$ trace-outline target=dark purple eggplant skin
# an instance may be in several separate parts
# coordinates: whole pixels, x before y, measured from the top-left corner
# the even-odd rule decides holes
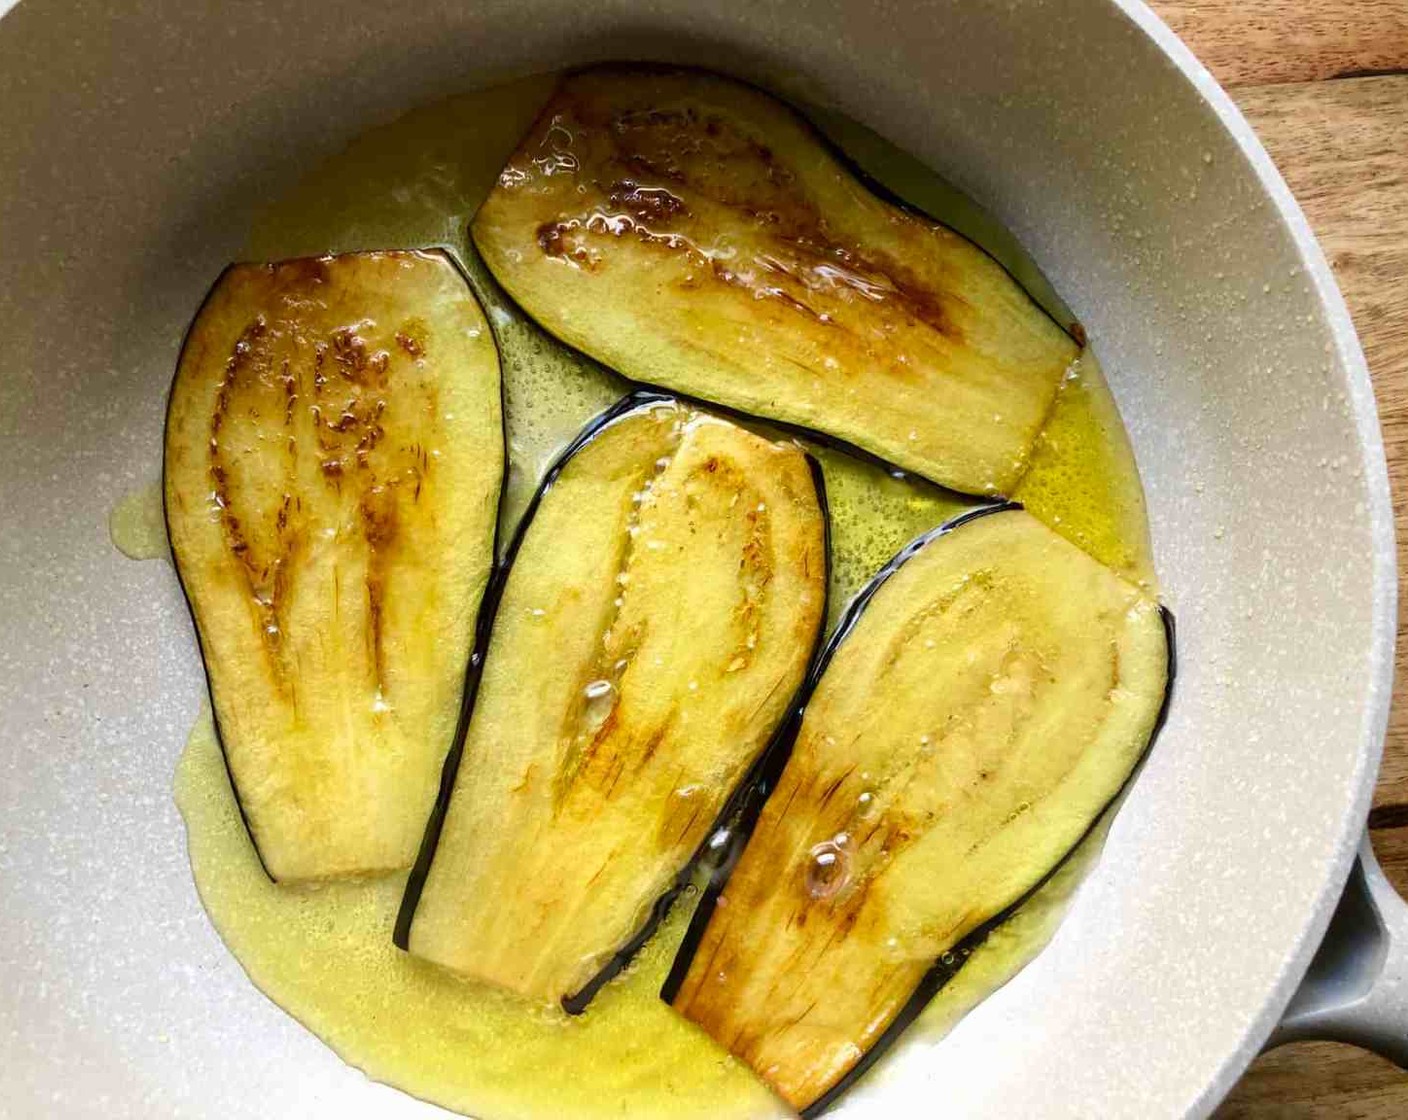
[[[563,69],[561,78],[606,66],[626,66],[644,71],[722,76],[759,93],[784,106],[824,150],[872,194],[908,214],[949,230],[976,247],[1006,274],[1031,304],[1082,349],[1089,341],[1084,327],[1078,320],[1063,321],[1021,285],[1008,267],[982,244],[892,190],[854,160],[799,105],[758,83],[724,69],[633,59],[611,59]],[[832,435],[805,426],[757,416],[727,406],[631,378],[580,351],[539,323],[496,282],[486,264],[481,268],[494,281],[497,296],[517,309],[520,316],[553,342],[606,369],[643,392],[659,394],[747,424],[762,424],[773,430],[844,453],[884,469],[899,479],[911,473],[878,455]],[[464,233],[464,245],[455,252],[479,255],[468,225]],[[991,497],[948,491],[959,496],[985,502],[995,500]],[[929,482],[941,490],[949,490],[940,484]]]
[[[784,106],[822,148],[872,194],[908,214],[951,231],[977,247],[1006,273],[1031,302],[1079,346],[1085,347],[1087,339],[1085,329],[1079,321],[1064,322],[1027,291],[1002,261],[978,241],[896,192],[859,164],[796,102],[756,82],[722,67],[709,67],[635,59],[604,59],[596,62],[565,68],[559,76],[564,79],[580,72],[615,66],[665,74],[699,74],[716,77],[721,76],[757,92]],[[817,442],[827,443],[831,438],[799,428],[798,433]],[[869,453],[851,450],[849,446],[832,441],[844,451],[874,459]]]
[[[627,396],[601,413],[584,427],[553,462],[531,499],[502,558],[496,561],[477,616],[474,642],[468,666],[461,710],[452,745],[443,765],[439,790],[415,861],[410,872],[393,931],[393,943],[403,950],[407,949],[410,926],[436,849],[461,759],[466,731],[472,714],[494,621],[509,571],[538,506],[571,457],[610,423],[638,407],[671,399],[664,395],[640,393]]]
[[[804,122],[820,144],[845,167],[870,191],[890,203],[927,221],[946,226],[940,219],[895,193],[858,164],[796,105],[772,91],[737,75],[726,74],[731,78],[751,87],[788,106],[797,118]],[[496,602],[490,603],[491,587],[486,590],[476,622],[476,636],[474,650],[466,670],[464,694],[465,698],[452,747],[445,762],[451,782],[456,769],[472,703],[473,692],[477,689],[480,664],[482,660],[486,618],[491,622]],[[591,422],[563,454],[563,458],[600,425],[620,414],[617,410],[628,411],[632,401],[642,404],[652,400],[672,399],[747,423],[759,423],[756,417],[708,402],[687,397],[677,393],[669,393],[643,385],[638,390],[630,394]],[[905,477],[908,473],[872,453],[825,434],[798,426],[768,421],[768,427],[850,455],[878,466],[897,477]],[[444,252],[483,310],[486,303],[485,293],[481,289],[484,280],[470,274],[463,264],[463,255],[467,253],[477,254],[466,226],[463,244],[437,243],[414,247],[424,249],[437,249]],[[228,766],[228,758],[217,718],[214,719],[215,736],[220,749],[240,817],[263,871],[268,876],[268,869],[259,848]],[[178,358],[189,340],[190,330],[231,265],[222,270],[207,290],[185,331],[177,351]],[[407,898],[412,897],[411,882],[416,884],[414,894],[417,899],[428,865],[424,842],[412,871],[407,889]],[[709,72],[708,68],[656,63],[643,60],[620,60],[625,63],[643,68],[655,68],[663,70]],[[444,773],[442,769],[442,785],[431,820],[437,840],[446,796]],[[1061,322],[1043,308],[1041,309],[1079,344],[1084,346],[1085,334],[1079,323],[1067,324]],[[405,904],[397,918],[395,941],[402,947],[409,928],[409,916],[405,914]],[[194,614],[189,595],[177,569],[177,579],[194,629]],[[825,497],[818,466],[809,457],[826,514]],[[166,422],[169,417],[170,389],[168,384],[167,400],[163,410],[163,447],[166,439]],[[507,447],[507,410],[502,398],[503,389],[501,384],[501,414],[504,418],[504,440]],[[406,250],[409,246],[383,246],[376,249],[366,248],[358,251],[385,251]],[[502,526],[496,529],[494,545],[496,556],[500,554]],[[658,915],[652,914],[651,929],[658,923],[669,910],[666,905]],[[507,489],[507,470],[501,487],[499,504],[501,509]],[[200,646],[198,633],[197,644],[203,670],[206,665],[206,653]],[[537,501],[536,495],[519,527],[530,517]],[[496,344],[499,340],[493,317],[485,314],[495,335]],[[506,302],[513,303],[512,298],[500,290],[494,293]],[[207,701],[214,712],[213,698],[210,694],[207,674]],[[537,322],[520,309],[520,314],[537,328]],[[169,525],[165,524],[167,512],[163,501],[163,520],[169,537]],[[516,548],[516,541],[520,533],[516,531],[510,549]],[[163,460],[162,489],[165,493],[165,469]],[[575,67],[563,72],[567,74],[586,67]],[[495,574],[507,564],[502,562],[495,570]],[[828,562],[830,551],[828,538],[827,546]],[[575,1000],[583,993],[579,993],[571,998]],[[764,757],[774,749],[770,746]],[[428,824],[427,838],[432,830]],[[554,338],[559,345],[567,345]],[[985,251],[981,244],[972,242]],[[549,470],[549,479],[555,471]],[[554,469],[561,469],[559,462]]]
[[[765,755],[759,759],[751,782],[736,793],[738,808],[722,838],[717,832],[710,842],[724,854],[717,861],[659,994],[662,1001],[671,1005],[687,973],[720,896],[790,756],[807,702],[837,649],[853,629],[872,598],[890,577],[930,542],[977,518],[1022,508],[1021,504],[1004,500],[968,510],[915,539],[898,552],[853,599],[809,671],[799,703]],[[1159,605],[1168,649],[1168,670],[1164,696],[1152,730],[1138,762],[1105,807],[1060,860],[1021,897],[968,934],[932,965],[892,1023],[846,1075],[800,1114],[808,1120],[824,1113],[879,1060],[992,933],[1015,915],[1067,862],[1079,847],[1119,805],[1141,771],[1167,719],[1177,672],[1175,618],[1167,606]]]
[[[680,872],[673,884],[656,902],[642,927],[582,989],[562,1000],[562,1007],[570,1014],[581,1014],[599,990],[623,970],[656,931],[699,868],[718,849],[717,838],[726,832],[729,824],[742,810],[744,802],[778,743],[793,738],[801,704],[801,695],[811,677],[824,645],[819,636],[811,652],[803,683],[784,718],[758,758],[720,810],[706,838]],[[827,568],[822,583],[829,598],[831,544],[830,519],[822,468],[808,452],[806,457],[822,514],[824,536],[823,547]],[[822,618],[826,618],[827,604],[824,600],[822,607]]]
[[[472,681],[466,688],[464,705],[454,744],[443,768],[439,792],[415,863],[410,874],[395,925],[393,940],[400,949],[407,949],[411,924],[439,838],[463,751],[463,745],[497,610],[517,553],[541,501],[573,456],[610,424],[628,414],[653,404],[672,403],[694,407],[694,402],[673,394],[643,390],[631,393],[589,422],[556,458],[534,494],[501,561],[497,564],[481,608],[470,666]],[[748,791],[755,785],[759,770],[781,739],[791,737],[799,701],[797,697],[762,753],[724,805],[706,839],[654,905],[644,924],[585,985],[560,1001],[565,1012],[580,1015],[601,988],[624,969],[654,933],[691,880],[701,860],[706,859],[720,830],[735,817]],[[830,523],[821,464],[808,454],[807,460],[823,517],[827,563],[824,586],[830,587]],[[799,696],[810,678],[823,645],[819,639],[812,651]],[[720,415],[724,411],[705,404],[700,408]]]
[[[210,710],[215,737],[240,819],[262,870],[271,883],[279,882],[270,873],[242,802],[231,770],[210,684],[207,655],[197,627],[194,605],[173,555],[172,567],[191,621],[205,682],[206,702]],[[459,275],[492,328],[493,321],[484,308],[478,289],[461,263],[457,249],[447,243],[417,247],[424,250],[440,250]],[[241,262],[233,262],[222,269],[207,290],[186,328],[177,351],[177,369],[196,323],[227,274]],[[166,446],[172,395],[176,373],[174,368],[167,390],[163,411],[162,448]],[[166,505],[166,464],[164,453],[161,479],[163,527],[169,541],[171,534],[169,511]],[[478,669],[472,656],[467,668],[462,696],[468,696],[477,685]],[[503,446],[508,447],[507,415],[502,379],[500,379],[500,411]],[[466,708],[463,703],[453,742],[458,744],[462,739],[466,725]],[[507,491],[508,473],[504,470],[497,505],[502,508]],[[476,652],[484,615],[484,600],[476,618]],[[361,252],[405,252],[404,246],[381,249],[357,250]],[[497,556],[499,544],[497,522],[493,547]]]
[[[243,826],[262,870],[270,882],[277,882],[270,873],[243,804],[240,799],[221,732],[209,676],[207,657],[196,621],[194,606],[179,567],[172,555],[172,565],[192,627],[205,683],[206,703],[210,709],[215,738],[220,751],[230,789]],[[181,356],[186,350],[191,334],[210,300],[235,264],[230,264],[221,270],[207,290],[186,328],[177,351],[176,365],[168,386],[163,411],[161,492],[162,496],[163,529],[169,543],[171,536],[170,514],[165,498],[167,481],[165,448],[168,440],[172,397]]]

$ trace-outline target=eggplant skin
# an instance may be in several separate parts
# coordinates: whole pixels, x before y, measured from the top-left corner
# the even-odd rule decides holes
[[[684,944],[665,994],[675,1008],[752,1067],[793,1107],[803,1111],[832,1098],[833,1091],[911,1009],[916,992],[933,990],[933,975],[1046,879],[1126,784],[1162,716],[1171,668],[1169,635],[1157,602],[1016,507],[965,518],[907,550],[860,601],[825,652],[786,765],[733,872]]]
[[[947,228],[880,199],[844,167],[818,133],[788,107],[752,87],[709,73],[616,65],[569,73],[505,169],[471,225],[476,248],[501,285],[547,330],[634,380],[831,436],[955,490],[980,494],[1010,493],[1078,348],[990,256]]]
[[[824,619],[827,573],[825,516],[817,478],[800,447],[756,436],[733,423],[674,402],[656,401],[613,418],[580,444],[550,477],[517,541],[497,605],[459,764],[422,882],[411,877],[397,938],[414,955],[536,1001],[580,1004],[651,920],[657,901],[676,887],[738,787],[792,711]]]
[[[445,254],[433,252],[371,252],[230,267],[218,280],[187,334],[169,399],[164,452],[164,504],[176,568],[193,614],[221,742],[237,800],[266,871],[279,882],[314,881],[391,872],[410,866],[436,793],[440,767],[455,737],[478,610],[492,568],[497,505],[504,471],[499,365],[487,322],[463,278]]]

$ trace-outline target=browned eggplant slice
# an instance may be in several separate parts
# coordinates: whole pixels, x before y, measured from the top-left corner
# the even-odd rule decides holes
[[[613,65],[567,75],[472,223],[475,245],[503,287],[549,331],[627,376],[763,417],[824,432],[960,492],[1009,493],[1078,348],[989,255],[950,229],[888,203],[866,189],[804,120],[765,93],[704,72]]]
[[[962,519],[907,550],[858,603],[828,649],[786,765],[726,886],[702,907],[664,994],[676,1008],[752,1067],[793,1107],[806,1110],[827,1095],[912,1008],[915,993],[935,991],[935,967],[952,972],[978,934],[1012,909],[1056,867],[1126,783],[1158,724],[1169,680],[1170,650],[1160,608],[1151,598],[1016,507]]]
[[[825,520],[817,473],[796,444],[765,439],[732,423],[673,402],[655,400],[611,419],[585,439],[549,478],[516,544],[497,607],[465,741],[440,820],[433,821],[398,922],[397,942],[422,958],[533,999],[580,1007],[602,973],[647,923],[657,900],[674,890],[731,796],[792,708],[824,618],[827,574]]]
[[[170,396],[165,439],[164,501],[175,563],[194,616],[221,741],[238,801],[267,872],[279,881],[318,880],[386,872],[411,866],[456,729],[480,600],[490,575],[503,465],[499,365],[486,320],[461,275],[442,252],[376,252],[230,267],[217,282],[187,335]]]

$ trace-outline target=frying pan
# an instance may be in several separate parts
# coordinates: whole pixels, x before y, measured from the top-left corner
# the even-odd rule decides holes
[[[1388,712],[1395,613],[1394,548],[1385,464],[1368,376],[1343,303],[1304,219],[1249,128],[1198,62],[1134,0],[762,0],[729,6],[682,0],[516,0],[214,4],[204,0],[26,0],[0,23],[0,712],[0,1113],[20,1117],[428,1116],[437,1110],[363,1078],[256,993],[204,918],[193,890],[169,779],[202,692],[193,639],[170,567],[119,563],[105,534],[106,513],[127,489],[158,476],[162,402],[183,328],[210,280],[239,249],[253,206],[355,133],[416,103],[527,71],[611,56],[706,62],[861,119],[948,175],[1014,230],[1087,325],[1128,421],[1148,492],[1160,575],[1180,624],[1180,680],[1166,730],[1115,825],[1105,854],[1050,948],[939,1045],[910,1044],[845,1102],[841,1115],[1165,1117],[1206,1115],[1292,1007],[1277,1038],[1322,1033],[1372,1043],[1403,1061],[1408,1030],[1408,919],[1360,841]],[[1353,866],[1352,888],[1305,986],[1301,985]]]

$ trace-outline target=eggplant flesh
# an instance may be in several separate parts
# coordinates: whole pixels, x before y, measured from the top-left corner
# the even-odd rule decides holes
[[[442,820],[431,824],[428,869],[412,875],[398,928],[398,941],[412,953],[476,980],[577,1011],[622,948],[633,943],[706,841],[730,797],[793,708],[824,618],[827,574],[825,518],[813,464],[795,444],[770,441],[722,419],[670,402],[654,402],[616,417],[589,435],[549,477],[515,544],[495,612],[473,710]]]
[[[508,164],[471,225],[475,246],[501,285],[547,330],[630,378],[834,437],[955,490],[979,494],[1010,493],[1078,348],[990,256],[952,230],[876,197],[846,168],[816,131],[784,104],[751,87],[703,72],[612,65],[567,75]]]
[[[828,648],[786,764],[731,875],[716,898],[702,907],[664,995],[675,1007],[753,1069],[794,1108],[805,1110],[828,1095],[886,1033],[940,963],[964,955],[964,939],[1007,912],[1056,867],[1125,784],[1149,742],[1164,705],[1171,653],[1157,602],[1018,508],[969,517],[916,543],[863,596]]]
[[[237,799],[266,872],[277,881],[312,881],[390,872],[411,866],[457,726],[478,609],[493,563],[496,514],[504,466],[498,361],[486,320],[461,275],[442,252],[377,252],[230,267],[218,280],[186,336],[169,400],[164,451],[164,504],[176,568],[193,613],[221,743]]]

